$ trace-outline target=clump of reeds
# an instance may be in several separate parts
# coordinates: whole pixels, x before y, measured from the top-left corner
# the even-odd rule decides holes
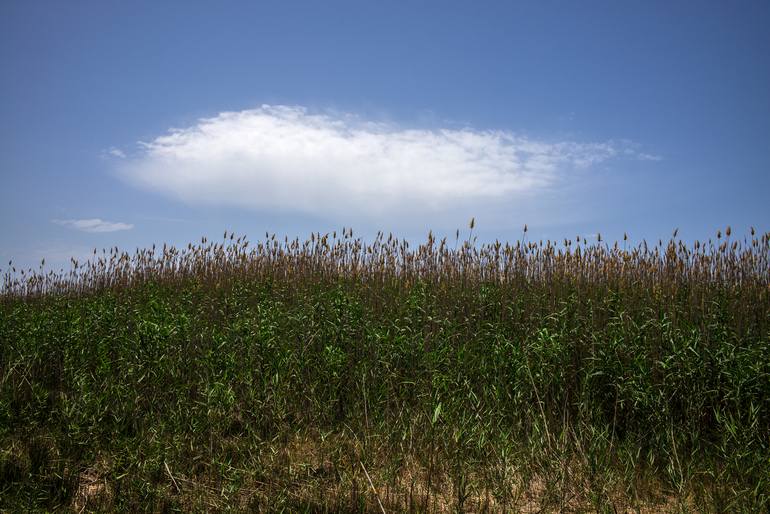
[[[252,245],[244,238],[225,232],[222,242],[202,241],[180,249],[164,244],[162,248],[137,249],[133,254],[114,248],[93,251],[93,258],[82,263],[72,258],[70,271],[45,271],[43,262],[40,268],[17,271],[10,262],[0,290],[3,297],[28,297],[49,294],[77,294],[109,288],[120,288],[150,281],[175,281],[190,278],[215,282],[240,277],[298,279],[317,277],[359,280],[363,282],[393,282],[406,286],[422,281],[437,283],[459,280],[466,284],[494,283],[512,286],[543,281],[553,284],[562,283],[618,288],[652,288],[672,295],[685,286],[689,289],[717,286],[766,288],[770,280],[770,232],[758,236],[752,227],[750,237],[730,240],[731,228],[727,227],[724,241],[720,230],[716,239],[688,244],[676,239],[677,230],[669,242],[650,245],[645,241],[630,249],[615,242],[611,247],[600,238],[593,244],[578,236],[575,240],[496,242],[478,245],[471,236],[458,247],[447,244],[446,237],[438,242],[431,232],[424,244],[411,248],[409,242],[381,232],[370,242],[354,237],[352,229],[343,228],[342,233],[311,234],[307,241],[282,239],[266,233],[264,240]]]
[[[670,241],[609,244],[601,238],[533,242],[526,226],[520,241],[477,244],[472,220],[467,237],[437,239],[432,232],[419,246],[380,232],[371,242],[355,237],[351,229],[291,240],[268,234],[255,245],[226,231],[221,241],[143,249],[130,254],[111,247],[61,272],[7,269],[0,294],[0,510],[209,511],[383,511],[454,512],[679,510],[762,512],[770,505],[770,233],[737,238],[729,227],[711,240],[685,244],[675,230]]]

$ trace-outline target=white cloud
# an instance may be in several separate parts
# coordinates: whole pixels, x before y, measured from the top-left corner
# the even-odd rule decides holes
[[[122,172],[131,183],[181,199],[185,202],[302,212],[317,215],[370,216],[411,216],[450,211],[459,204],[482,207],[489,201],[505,200],[555,185],[572,170],[591,167],[613,158],[645,158],[626,142],[581,143],[570,141],[540,141],[505,131],[489,131],[470,129],[412,129],[369,121],[347,114],[313,113],[299,106],[263,106],[257,109],[223,113],[186,128],[172,130],[142,145],[142,155],[126,162]]]
[[[103,152],[102,155],[105,157],[113,157],[121,159],[125,159],[127,156],[125,152],[118,148],[114,147],[111,147]]]
[[[135,225],[119,222],[111,222],[102,220],[98,218],[91,219],[73,219],[65,220],[55,219],[51,221],[54,223],[63,226],[86,232],[97,233],[112,232],[132,229]]]

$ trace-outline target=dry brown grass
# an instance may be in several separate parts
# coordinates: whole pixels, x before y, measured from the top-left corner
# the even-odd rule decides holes
[[[603,511],[623,513],[698,512],[692,498],[665,491],[660,484],[647,484],[648,497],[642,500],[628,496],[620,484],[614,484],[603,499],[597,502],[587,471],[575,460],[560,466],[566,473],[558,479],[513,468],[508,469],[509,491],[491,490],[484,487],[484,470],[466,477],[467,485],[462,502],[458,504],[458,484],[447,462],[434,463],[430,489],[428,483],[429,467],[415,456],[403,456],[393,468],[393,458],[373,447],[365,448],[361,441],[345,433],[322,435],[314,431],[294,435],[286,441],[276,441],[265,447],[262,472],[232,491],[189,470],[168,467],[165,477],[167,497],[186,511],[233,511],[272,512],[276,509],[333,512],[385,512],[478,513],[514,512],[519,513],[543,513],[547,512],[580,513]],[[101,459],[78,475],[77,490],[70,507],[75,513],[113,510],[113,485],[110,481],[111,470],[109,461]],[[364,459],[371,483],[362,469]],[[257,479],[262,475],[270,478],[268,482]]]
[[[314,234],[306,241],[283,239],[267,234],[264,240],[252,247],[246,239],[226,232],[221,243],[213,243],[202,237],[200,244],[180,249],[172,246],[137,250],[133,255],[114,248],[93,251],[93,258],[84,263],[73,259],[70,271],[45,271],[43,265],[39,269],[17,270],[10,262],[0,291],[5,297],[36,296],[50,293],[67,294],[128,286],[149,281],[174,281],[192,278],[216,283],[238,277],[270,277],[294,280],[325,278],[350,278],[371,283],[396,282],[404,288],[416,282],[477,284],[487,282],[518,285],[533,281],[568,282],[591,288],[601,286],[625,289],[649,288],[673,295],[684,286],[695,290],[720,285],[735,288],[766,291],[770,285],[770,232],[758,236],[752,227],[750,236],[732,239],[729,226],[724,241],[720,230],[716,239],[688,244],[676,239],[677,231],[669,242],[650,245],[645,241],[631,249],[616,242],[611,246],[600,239],[591,244],[579,236],[574,239],[527,241],[526,234],[514,244],[498,242],[478,245],[471,232],[467,241],[450,243],[445,238],[438,242],[431,232],[424,244],[412,248],[408,242],[380,232],[372,242],[353,237],[352,229],[344,229],[340,238],[336,233]]]
[[[71,509],[79,513],[86,512],[90,512],[97,508],[101,508],[112,503],[113,495],[112,486],[110,485],[108,476],[110,469],[110,464],[108,460],[104,459],[98,459],[93,465],[80,473],[77,480],[77,489],[72,501]]]

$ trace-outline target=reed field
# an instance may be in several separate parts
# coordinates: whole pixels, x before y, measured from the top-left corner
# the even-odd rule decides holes
[[[384,233],[366,242],[348,229],[299,241],[267,235],[255,244],[227,232],[221,241],[124,252],[116,248],[94,251],[92,258],[63,271],[6,269],[0,295],[0,511],[147,512],[768,512],[770,508],[770,233],[734,234],[729,227],[706,242],[682,242],[675,232],[668,242],[547,241],[531,240],[525,228],[518,241],[478,244],[471,225],[447,241],[430,236],[418,247]]]

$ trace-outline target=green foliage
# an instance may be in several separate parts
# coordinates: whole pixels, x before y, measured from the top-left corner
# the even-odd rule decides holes
[[[73,508],[160,511],[196,509],[349,510],[367,508],[370,491],[358,463],[390,485],[409,459],[422,469],[420,493],[409,490],[409,504],[420,510],[442,510],[433,500],[448,482],[456,509],[486,495],[498,510],[517,507],[515,491],[533,491],[541,481],[538,501],[553,508],[570,508],[563,491],[578,488],[583,502],[601,511],[611,505],[642,505],[650,496],[671,497],[701,510],[765,511],[770,505],[770,301],[767,290],[755,289],[749,303],[744,289],[694,284],[697,294],[600,282],[583,284],[562,278],[515,283],[492,280],[364,280],[359,277],[308,275],[286,279],[264,274],[233,274],[229,279],[212,281],[200,276],[171,280],[158,278],[120,288],[100,289],[90,293],[5,298],[0,312],[0,510]],[[301,434],[315,434],[316,448],[330,448],[319,466],[283,464],[275,456]],[[291,489],[324,475],[342,488],[334,500],[298,499]],[[345,468],[344,449],[358,459]],[[348,436],[350,443],[330,442]]]

